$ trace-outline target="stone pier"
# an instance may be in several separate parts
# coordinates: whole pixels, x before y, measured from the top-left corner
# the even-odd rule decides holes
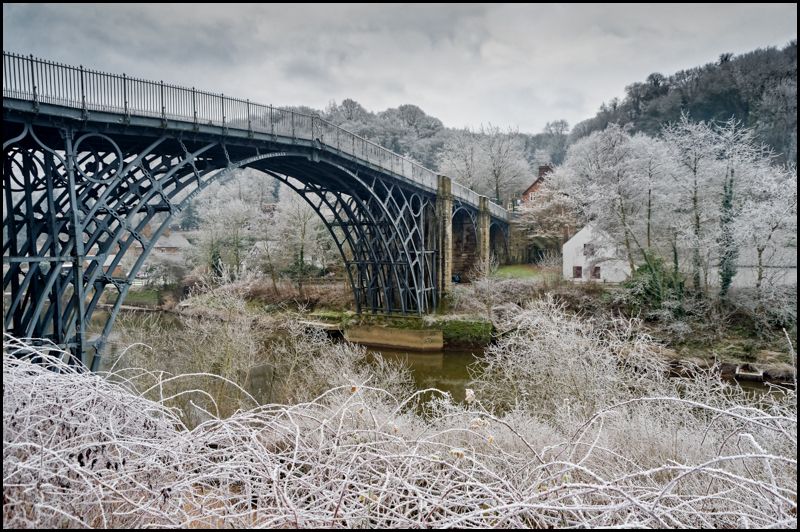
[[[439,259],[438,276],[439,300],[442,301],[444,297],[450,293],[452,285],[453,248],[452,215],[453,209],[452,186],[450,178],[439,174],[436,204],[436,213],[439,229]]]
[[[478,224],[477,230],[478,266],[481,272],[488,274],[491,251],[490,234],[491,216],[489,210],[489,203],[488,198],[484,196],[480,196],[479,201]]]

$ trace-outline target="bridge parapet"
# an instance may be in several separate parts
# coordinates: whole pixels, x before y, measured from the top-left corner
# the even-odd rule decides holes
[[[480,205],[480,195],[474,191],[457,182],[453,181],[452,184],[452,193],[453,197],[478,208]]]
[[[509,219],[508,211],[499,205],[490,201],[488,203],[488,210],[492,217],[494,217],[507,222]]]
[[[87,114],[92,111],[118,113],[128,119],[132,116],[156,118],[189,123],[197,126],[206,125],[318,142],[328,148],[361,159],[391,174],[401,176],[432,192],[436,192],[438,186],[437,173],[413,161],[331,123],[318,116],[256,103],[228,96],[170,84],[93,70],[11,53],[3,51],[3,98],[32,101],[34,108],[43,103],[79,109]],[[453,183],[453,195],[478,209],[480,196],[466,187]],[[501,206],[489,203],[492,215],[506,221],[509,215]]]

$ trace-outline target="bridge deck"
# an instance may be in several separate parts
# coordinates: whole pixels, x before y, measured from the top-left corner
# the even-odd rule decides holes
[[[84,119],[97,114],[116,115],[121,123],[130,123],[135,119],[155,119],[165,128],[189,128],[196,131],[209,128],[226,136],[236,132],[251,137],[256,133],[314,142],[341,153],[350,155],[391,175],[402,177],[429,191],[437,189],[437,173],[413,161],[331,123],[318,116],[256,103],[210,92],[127,76],[102,72],[4,52],[3,57],[3,106],[20,110],[25,106],[37,110],[43,104],[78,110]],[[477,208],[481,195],[457,183],[453,183],[452,194],[458,200]],[[508,222],[508,211],[489,200],[488,206],[492,217]]]

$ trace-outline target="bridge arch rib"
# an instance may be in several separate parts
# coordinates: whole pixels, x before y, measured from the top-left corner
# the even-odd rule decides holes
[[[432,311],[437,302],[434,238],[430,219],[435,196],[383,181],[378,176],[353,172],[335,161],[301,152],[269,152],[232,159],[223,141],[200,141],[165,135],[131,145],[109,133],[80,132],[25,123],[4,142],[3,186],[4,190],[4,291],[12,294],[4,314],[4,329],[19,336],[48,339],[88,358],[87,348],[101,349],[134,278],[175,214],[207,186],[243,167],[255,168],[282,181],[305,199],[323,220],[344,261],[358,311],[416,313]],[[101,335],[92,341],[86,337],[87,326],[105,291],[111,286],[113,304]],[[133,267],[122,276],[113,275],[125,256],[139,252]],[[166,213],[164,221],[146,238],[143,230],[160,213]]]
[[[509,244],[509,228],[508,224],[501,224],[495,221],[491,221],[489,230],[490,234],[490,240],[489,245],[491,254],[498,260],[499,264],[507,263],[510,255]]]

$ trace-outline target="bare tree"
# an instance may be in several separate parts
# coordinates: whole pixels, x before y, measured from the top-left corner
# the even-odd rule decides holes
[[[681,120],[664,128],[663,136],[672,157],[677,163],[678,171],[673,174],[676,196],[681,209],[686,215],[686,222],[681,229],[691,248],[692,277],[695,290],[699,292],[703,289],[704,270],[708,267],[704,264],[703,255],[713,248],[713,239],[706,228],[708,220],[713,217],[713,212],[718,204],[710,193],[712,188],[708,184],[713,182],[716,172],[717,151],[714,132],[708,124],[691,122],[688,116],[684,114]]]
[[[486,193],[488,182],[487,178],[488,162],[483,144],[483,140],[479,134],[468,129],[464,129],[453,132],[446,142],[439,156],[439,168],[442,173],[452,178],[461,184],[481,193]]]
[[[497,202],[502,203],[520,192],[523,186],[529,183],[533,179],[533,174],[524,154],[524,143],[517,130],[502,131],[499,127],[490,125],[481,127],[481,133],[486,136],[485,145],[485,151],[488,162],[488,170],[490,183],[493,196]]]
[[[308,261],[313,259],[310,253],[314,245],[314,240],[316,236],[315,227],[318,216],[312,207],[298,194],[287,186],[281,187],[278,206],[274,218],[273,235],[284,244],[283,251],[284,257],[289,259],[301,298],[304,294],[303,289],[303,283],[309,267]]]
[[[763,167],[757,179],[750,179],[745,186],[744,194],[745,198],[740,214],[735,221],[737,236],[742,245],[755,250],[756,258],[756,288],[759,299],[763,299],[762,289],[765,278],[765,269],[767,265],[786,266],[790,255],[796,255],[797,211],[797,174],[796,167],[768,167]],[[784,264],[770,264],[771,257],[765,256],[765,252],[771,247],[784,252],[777,252],[775,260]]]

